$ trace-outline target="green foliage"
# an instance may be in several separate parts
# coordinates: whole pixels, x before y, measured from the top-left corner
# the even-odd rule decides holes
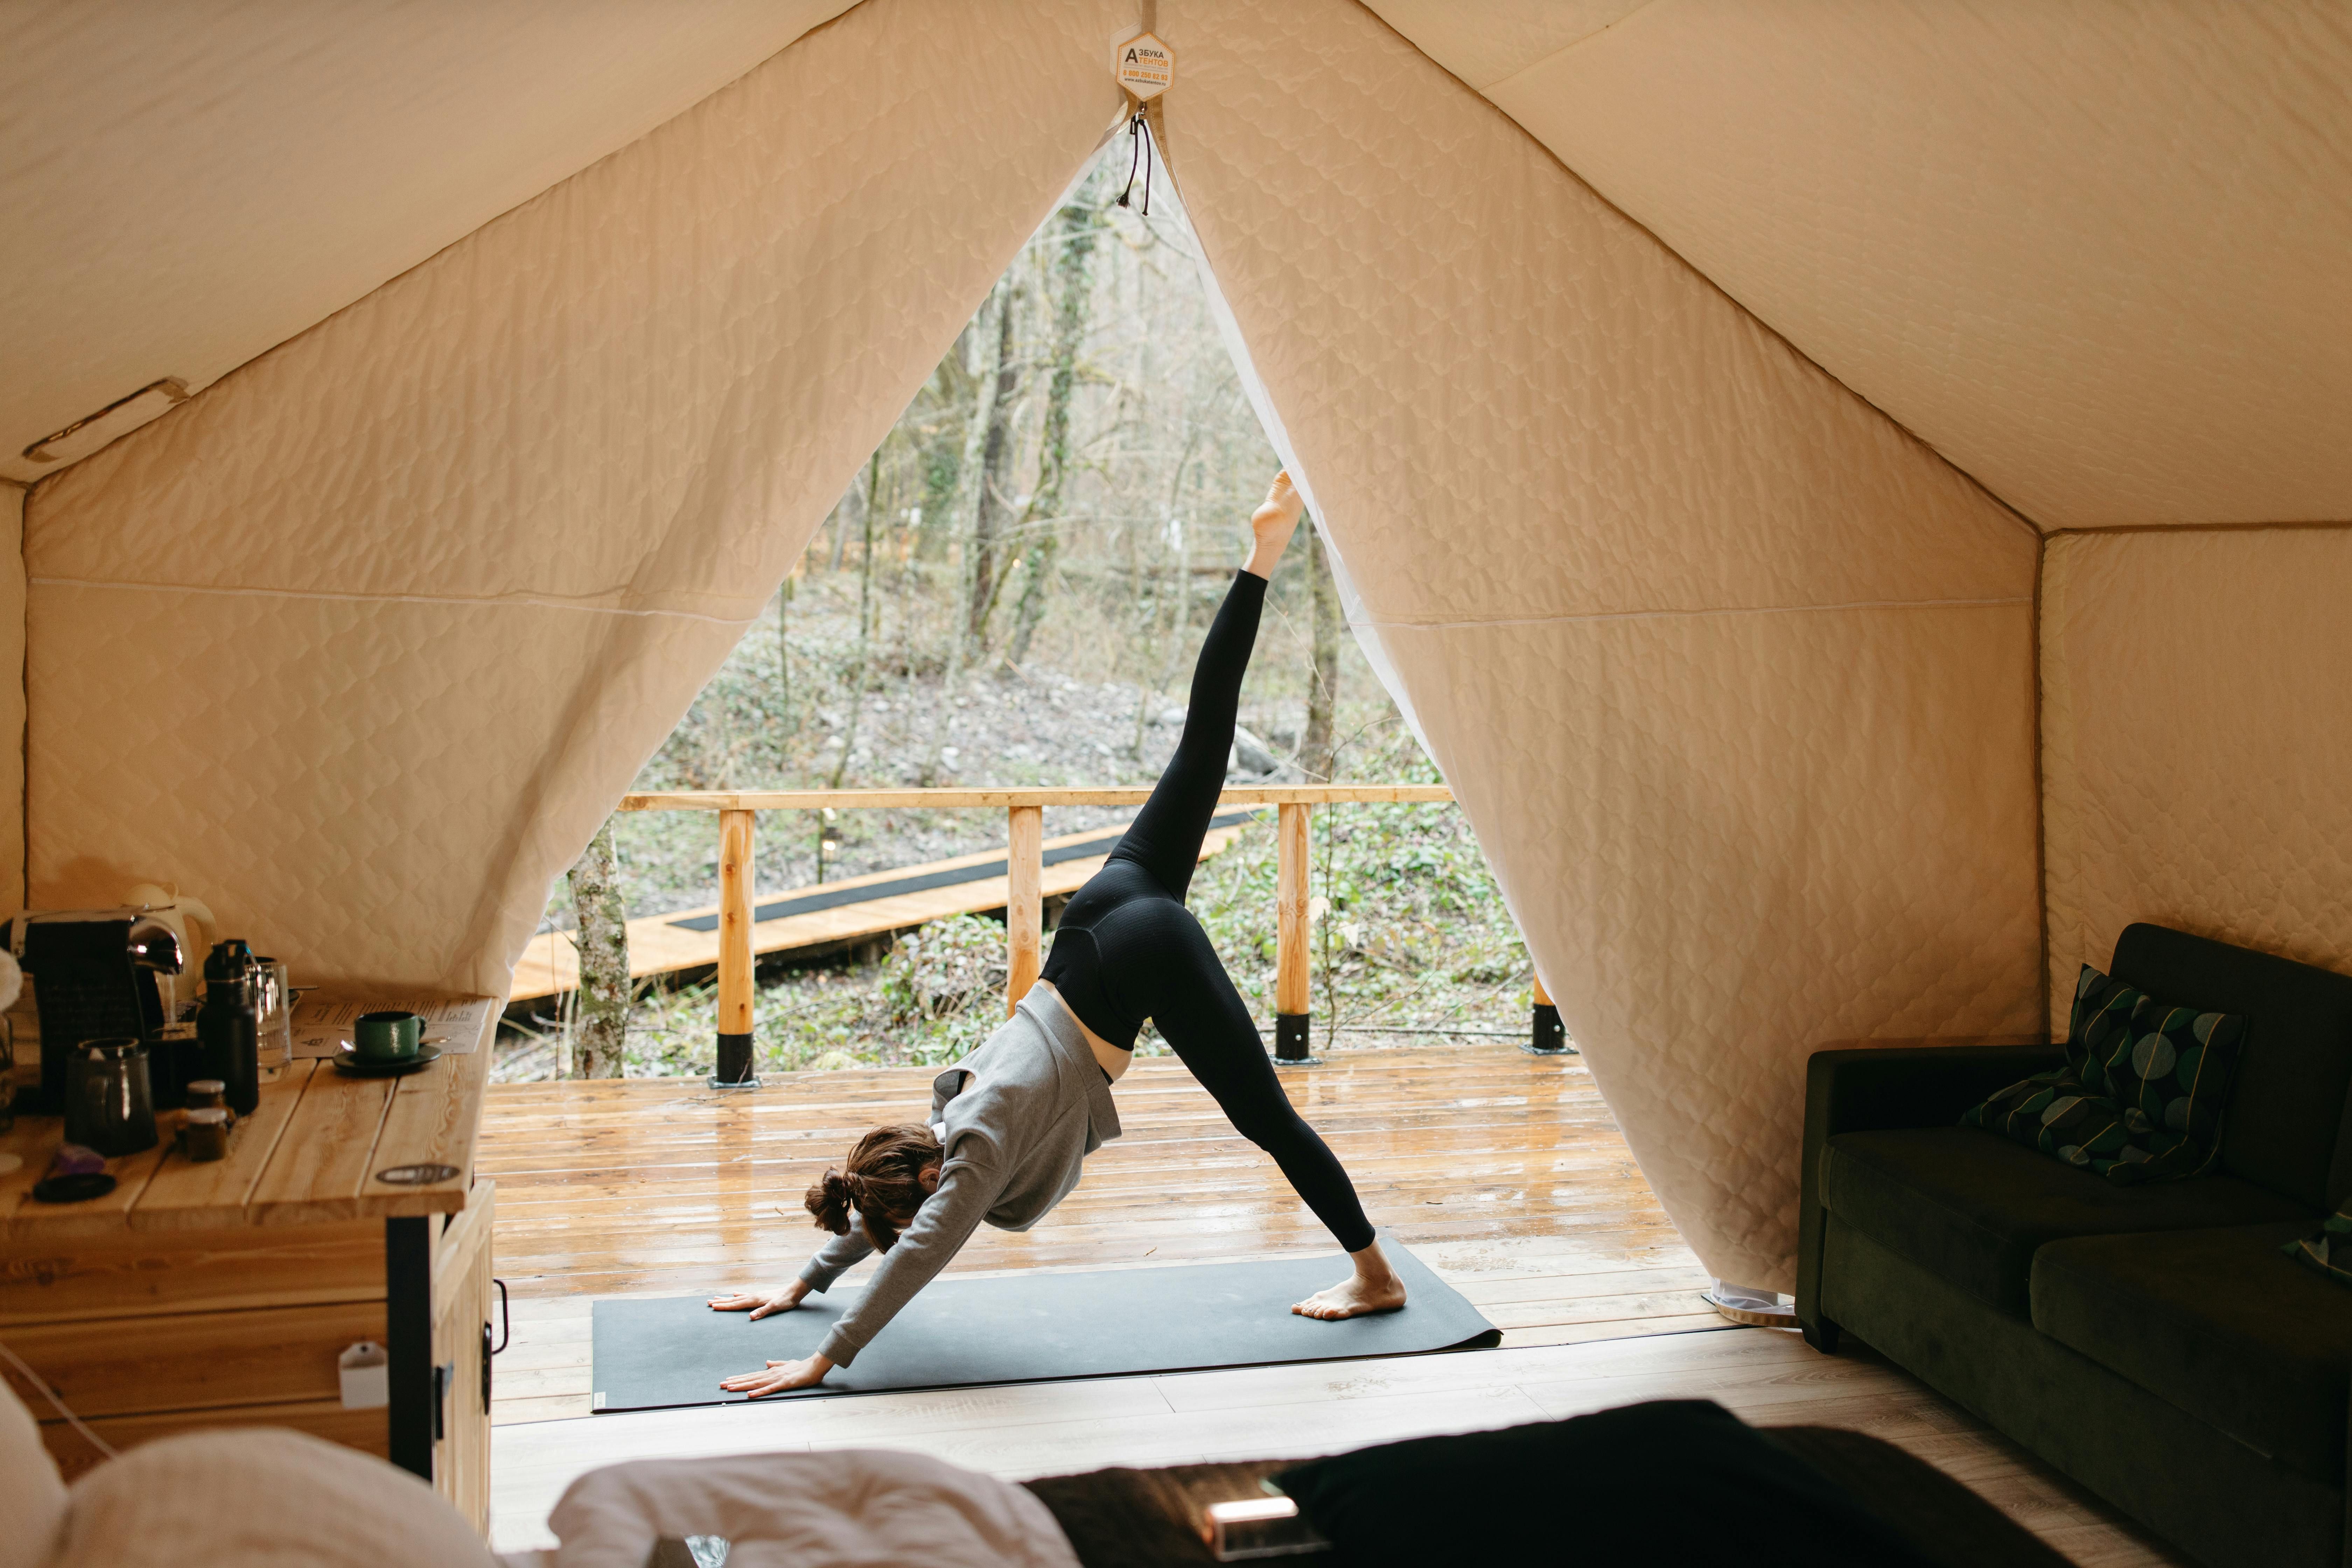
[[[1531,968],[1507,909],[1458,806],[1370,805],[1323,808],[1314,827],[1310,895],[1316,913],[1314,1012],[1324,1030],[1379,1026],[1515,1028],[1524,1022]],[[1253,1011],[1270,1028],[1276,963],[1275,902],[1278,858],[1271,813],[1202,868],[1192,888],[1191,905]]]

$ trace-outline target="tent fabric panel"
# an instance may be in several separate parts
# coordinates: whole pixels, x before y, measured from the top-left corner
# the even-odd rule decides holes
[[[2352,942],[2352,651],[2344,636],[2344,605],[2352,598],[2352,526],[2333,529],[2200,530],[2062,535],[2048,542],[2042,610],[2043,783],[2052,1029],[2063,1031],[2078,964],[2104,967],[2124,926],[2146,920],[2341,970]]]
[[[1811,1048],[1870,1038],[1986,1036],[2031,1027],[2038,1012],[2030,607],[2038,543],[2032,529],[1799,354],[1580,182],[1523,132],[1356,5],[1163,0],[1160,32],[1180,53],[1182,86],[1165,99],[1168,153],[1206,253],[1402,697],[1467,812],[1551,990],[1675,1223],[1717,1275],[1786,1288],[1793,1272],[1799,1065]]]
[[[698,102],[847,6],[849,0],[705,0],[692,6],[647,6],[639,0],[476,0],[466,5],[158,5],[148,0],[77,0],[77,4],[13,6],[0,67],[0,208],[11,215],[10,265],[0,276],[0,353],[16,373],[0,380],[0,473],[33,479],[53,470],[16,457],[24,446],[168,374],[197,390]]]
[[[353,305],[173,415],[47,482],[32,510],[31,571],[38,578],[296,592],[413,595],[751,617],[800,543],[746,522],[820,501],[828,508],[866,453],[838,415],[844,406],[902,405],[963,322],[940,286],[995,257],[1011,233],[1056,192],[1117,108],[1116,89],[1060,93],[1051,107],[1013,101],[1013,91],[852,69],[894,49],[871,21],[830,29]],[[1068,41],[1045,26],[992,43],[1008,76],[1070,74]],[[986,119],[998,133],[932,154],[912,141]],[[108,497],[108,526],[84,526],[85,496]],[[817,59],[837,68],[832,82],[812,79]]]
[[[1167,98],[1169,156],[1214,269],[1294,439],[1307,426],[1362,429],[1349,482],[1412,525],[1348,529],[1347,555],[1380,623],[1933,601],[1972,601],[2031,595],[2032,530],[1811,364],[1375,19],[1334,5],[1301,5],[1244,19],[1204,3],[1170,4],[1163,32],[1181,52],[1185,91]],[[1328,509],[1339,506],[1327,465],[1309,465]],[[1538,543],[1509,521],[1543,520]]]
[[[1449,778],[1493,858],[1506,899],[1648,1182],[1710,1271],[1746,1283],[1791,1289],[1805,1061],[1814,1050],[1886,1040],[2015,1038],[2031,1034],[2039,1019],[2029,608],[1993,606],[1636,619],[1569,625],[1391,629],[1386,635]]]
[[[677,616],[621,616],[532,606],[481,606],[108,586],[43,585],[34,592],[31,623],[34,900],[39,907],[104,907],[141,882],[173,885],[207,899],[226,929],[289,961],[299,974],[504,994],[511,958],[526,945],[576,826],[599,822],[614,799],[613,766],[566,766],[583,733],[611,755],[638,760],[658,746],[675,721],[680,672],[714,669],[740,635],[733,625]],[[200,700],[181,700],[189,669],[201,672]]]
[[[30,676],[32,896],[47,903],[111,894],[120,870],[174,878],[315,976],[502,991],[548,889],[688,704],[1118,113],[1104,53],[1118,17],[1108,5],[1070,0],[1000,13],[892,4],[862,5],[644,138],[487,226],[35,492],[26,521],[35,642]],[[82,731],[96,713],[121,750],[101,757]],[[137,766],[141,742],[161,743],[169,766]]]
[[[1530,39],[1520,69],[1485,90],[1574,170],[1822,366],[2043,527],[2333,520],[2352,516],[2352,444],[2341,440],[2340,410],[2352,400],[2352,12],[2324,0],[2255,6],[2126,0],[2053,5],[2018,0],[1960,8],[1930,1],[1799,9],[1661,0],[1549,56]],[[1371,2],[1441,60],[1504,40],[1475,11]]]

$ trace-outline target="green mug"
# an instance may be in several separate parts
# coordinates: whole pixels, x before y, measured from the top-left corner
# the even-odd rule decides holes
[[[383,1062],[411,1060],[417,1056],[420,1047],[424,1020],[414,1013],[400,1011],[379,1011],[362,1014],[352,1026],[352,1045],[354,1056],[362,1060]]]

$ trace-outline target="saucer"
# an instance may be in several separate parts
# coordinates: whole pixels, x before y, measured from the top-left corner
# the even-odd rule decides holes
[[[31,1188],[31,1195],[37,1203],[60,1204],[87,1201],[111,1194],[117,1185],[116,1177],[103,1173],[78,1173],[47,1177]]]
[[[382,1060],[362,1059],[348,1049],[332,1059],[335,1069],[348,1076],[365,1078],[394,1077],[419,1070],[439,1058],[443,1053],[436,1046],[424,1046],[414,1058]]]

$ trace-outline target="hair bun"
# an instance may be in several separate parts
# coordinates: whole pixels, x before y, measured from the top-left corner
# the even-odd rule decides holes
[[[837,1171],[828,1168],[821,1178],[810,1186],[804,1197],[804,1205],[818,1227],[835,1235],[845,1235],[848,1231],[850,1212],[855,1205],[855,1198],[851,1185],[854,1177],[845,1177]]]

